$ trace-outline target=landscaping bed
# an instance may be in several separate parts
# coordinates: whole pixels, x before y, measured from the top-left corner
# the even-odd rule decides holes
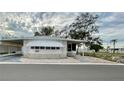
[[[85,51],[84,56],[90,56],[99,58],[104,59],[110,61],[112,61],[120,63],[124,63],[124,53],[115,53],[101,52],[96,52],[98,53],[94,52],[86,52]],[[80,54],[83,55],[83,53]]]

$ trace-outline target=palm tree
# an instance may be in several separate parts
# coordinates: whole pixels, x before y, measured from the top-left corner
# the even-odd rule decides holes
[[[115,53],[115,44],[117,43],[117,39],[111,39],[113,40],[109,41],[113,43],[113,53]]]

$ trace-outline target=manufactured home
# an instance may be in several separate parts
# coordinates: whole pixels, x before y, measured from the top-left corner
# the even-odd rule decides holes
[[[15,53],[20,51],[22,53],[23,57],[32,58],[66,58],[68,56],[75,56],[77,51],[77,45],[81,43],[83,43],[85,42],[81,40],[69,39],[55,37],[43,36],[34,36],[36,37],[20,38],[16,38],[6,39],[2,39],[0,45],[0,52],[2,52]]]

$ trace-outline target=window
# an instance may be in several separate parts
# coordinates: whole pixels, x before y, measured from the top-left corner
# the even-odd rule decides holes
[[[45,49],[45,47],[41,46],[40,49]]]
[[[46,47],[46,49],[50,49],[50,47]]]
[[[51,47],[39,46],[32,46],[29,48],[34,49],[35,49],[36,52],[39,52],[40,49],[44,49],[51,50],[49,49],[54,50],[56,50],[54,49],[59,50],[61,48],[59,47]]]
[[[34,49],[36,47],[32,46],[31,45],[31,49]]]
[[[38,45],[37,47],[36,45],[35,49],[39,49]]]
[[[60,47],[56,47],[57,50],[61,48]]]
[[[72,44],[72,51],[76,51],[76,44]]]
[[[55,50],[55,47],[51,47],[52,50]]]

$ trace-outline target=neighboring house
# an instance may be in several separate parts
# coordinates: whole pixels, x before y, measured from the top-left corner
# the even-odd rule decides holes
[[[37,36],[35,37],[21,38],[5,39],[1,40],[0,48],[2,46],[6,46],[11,50],[10,48],[12,44],[14,47],[12,51],[13,52],[21,51],[22,49],[22,53],[24,57],[31,58],[64,58],[68,56],[75,56],[76,54],[77,48],[77,44],[82,43],[85,41],[72,39],[59,38],[55,37],[41,36]],[[11,45],[4,45],[5,43],[7,44],[11,43]],[[9,52],[9,50],[7,50],[5,49],[5,50]],[[4,48],[2,49],[3,51],[4,49]]]

